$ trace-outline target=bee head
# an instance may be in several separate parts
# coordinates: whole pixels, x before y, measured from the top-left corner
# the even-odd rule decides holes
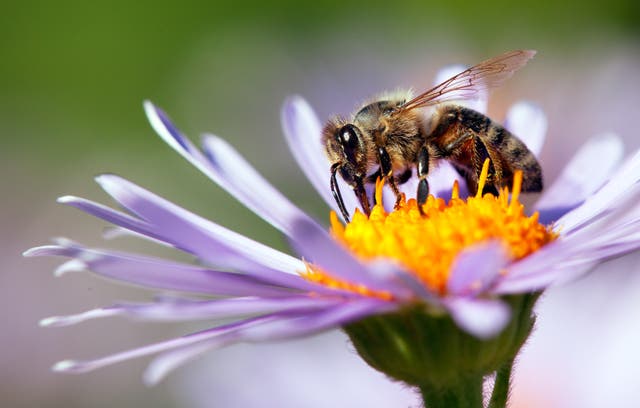
[[[339,119],[336,119],[329,122],[324,128],[322,137],[327,155],[332,164],[331,169],[331,189],[334,197],[340,208],[345,220],[349,220],[348,213],[345,208],[336,180],[336,173],[339,172],[344,181],[353,188],[367,214],[369,211],[369,204],[367,200],[363,185],[363,181],[366,174],[367,166],[364,141],[361,130],[355,125]]]
[[[323,140],[328,158],[345,181],[351,186],[353,186],[366,175],[366,159],[365,148],[361,130],[353,124],[337,120],[328,123],[323,131]]]

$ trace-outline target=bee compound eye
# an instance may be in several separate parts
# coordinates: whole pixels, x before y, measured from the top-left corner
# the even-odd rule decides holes
[[[358,146],[358,136],[355,130],[353,125],[345,125],[340,129],[339,134],[339,138],[340,142],[343,147],[353,149]]]
[[[351,163],[356,163],[357,159],[357,153],[360,148],[360,143],[358,134],[355,127],[349,124],[342,127],[339,131],[337,135],[338,140],[343,150],[345,156],[347,160]]]

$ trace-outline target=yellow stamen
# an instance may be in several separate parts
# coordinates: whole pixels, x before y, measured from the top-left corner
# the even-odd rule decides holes
[[[451,198],[448,202],[430,195],[420,211],[415,199],[406,200],[404,195],[393,212],[387,213],[382,205],[382,194],[383,180],[376,183],[376,203],[369,217],[356,210],[351,222],[344,227],[333,211],[330,216],[333,236],[359,257],[366,260],[383,257],[397,260],[429,288],[441,294],[446,294],[446,284],[453,263],[460,252],[476,244],[497,239],[503,243],[512,260],[522,259],[555,239],[557,235],[551,228],[540,224],[536,213],[528,217],[524,212],[524,206],[518,201],[522,183],[522,172],[515,172],[511,197],[507,188],[501,189],[498,197],[488,194],[482,195],[482,191],[487,182],[489,163],[485,161],[478,183],[478,194],[461,200],[457,183],[453,184]],[[308,279],[330,286],[384,299],[391,299],[388,293],[373,291],[361,285],[338,280],[313,265],[309,265],[304,275]]]
[[[455,180],[452,188],[451,199],[454,200],[459,198],[459,185],[458,180]]]
[[[377,178],[376,181],[375,195],[376,203],[382,203],[382,188],[384,184],[384,179],[380,178]]]
[[[519,170],[515,172],[514,177],[512,192],[511,201],[510,207],[516,206],[518,204],[518,200],[521,189],[522,183],[522,171]]]
[[[488,177],[488,173],[490,161],[489,159],[486,159],[483,164],[483,165],[479,179],[478,184],[477,192],[475,197],[478,198],[482,196],[482,193]]]

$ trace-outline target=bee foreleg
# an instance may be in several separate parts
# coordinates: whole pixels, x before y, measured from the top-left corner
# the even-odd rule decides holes
[[[349,215],[344,203],[336,178],[336,174],[339,168],[339,164],[334,164],[331,168],[330,188],[334,198],[341,212],[344,219],[347,223],[350,221]]]
[[[429,170],[429,157],[430,157],[428,149],[426,146],[422,146],[419,151],[417,157],[417,172],[419,179],[416,195],[419,209],[422,213],[422,205],[426,203],[427,198],[429,194],[429,187],[427,177]]]
[[[394,176],[390,157],[388,153],[384,147],[380,146],[378,149],[378,157],[380,165],[380,171],[382,176],[387,178],[388,183],[396,197],[396,206],[400,203],[402,196],[399,189]]]

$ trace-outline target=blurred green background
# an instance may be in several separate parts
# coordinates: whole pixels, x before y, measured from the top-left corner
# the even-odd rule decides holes
[[[472,64],[510,49],[533,48],[540,52],[535,60],[493,96],[489,111],[500,120],[509,104],[521,98],[537,101],[549,113],[550,134],[541,159],[551,181],[580,142],[607,129],[620,133],[630,151],[639,146],[634,122],[640,101],[640,3],[633,0],[570,2],[457,1],[361,2],[233,1],[3,2],[0,25],[0,189],[2,193],[0,264],[0,314],[5,327],[0,333],[0,404],[4,407],[39,407],[187,406],[173,379],[153,390],[144,389],[139,378],[145,362],[127,363],[81,377],[50,374],[48,367],[58,359],[97,356],[185,332],[187,327],[115,322],[94,322],[68,329],[39,329],[36,321],[50,315],[72,313],[109,303],[113,299],[130,299],[149,295],[83,275],[53,279],[48,273],[57,263],[53,260],[22,260],[18,254],[30,246],[45,243],[49,236],[65,235],[88,244],[103,245],[99,234],[104,224],[54,203],[57,195],[74,194],[105,201],[91,177],[103,172],[116,172],[213,220],[279,248],[287,249],[277,233],[209,182],[154,136],[142,112],[141,102],[148,98],[164,108],[182,129],[196,140],[201,132],[210,131],[229,140],[278,187],[301,206],[324,220],[327,211],[293,163],[281,134],[278,111],[287,94],[304,94],[323,119],[333,113],[348,113],[359,101],[381,90],[403,86],[426,87],[439,67],[448,63]]]

